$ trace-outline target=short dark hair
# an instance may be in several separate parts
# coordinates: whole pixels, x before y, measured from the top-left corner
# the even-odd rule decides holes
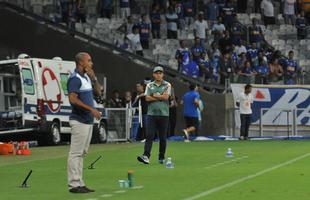
[[[198,86],[195,84],[190,84],[189,89],[192,90],[196,90],[194,89]]]
[[[252,88],[252,85],[250,84],[246,84],[245,86],[245,90]]]

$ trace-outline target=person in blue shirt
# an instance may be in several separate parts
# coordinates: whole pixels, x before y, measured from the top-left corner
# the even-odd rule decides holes
[[[304,11],[302,11],[298,16],[296,20],[297,36],[298,40],[305,39],[307,36],[307,28],[308,24],[307,20],[304,16]]]
[[[250,48],[249,47],[247,51],[247,55],[248,59],[252,62],[255,62],[256,58],[257,60],[258,54],[258,50],[256,46],[256,43],[252,43],[251,47]]]
[[[273,53],[274,53],[272,48],[270,47],[271,48],[267,48],[265,51],[265,55],[266,57],[268,62],[271,62],[272,61]]]
[[[211,81],[213,77],[213,68],[212,68],[210,63],[209,62],[206,58],[206,55],[205,54],[201,54],[200,58],[197,64],[198,64],[200,73],[200,77],[201,77],[207,82]]]
[[[92,59],[88,53],[81,52],[75,55],[76,68],[68,80],[67,84],[69,101],[72,108],[72,112],[69,117],[71,129],[71,141],[68,159],[68,167],[67,171],[68,175],[68,180],[69,192],[74,193],[85,193],[94,192],[94,190],[87,188],[82,178],[83,170],[83,160],[88,151],[92,137],[94,118],[100,121],[101,113],[95,108],[93,95],[100,96],[101,94],[101,86],[97,80],[93,67]]]
[[[184,94],[181,104],[183,104],[184,107],[183,114],[186,124],[186,128],[182,130],[185,136],[185,142],[189,142],[189,139],[190,133],[194,133],[197,137],[198,133],[199,123],[199,117],[197,108],[199,107],[200,96],[198,92],[198,86],[194,84],[189,85],[189,90],[188,92]]]
[[[178,27],[180,30],[184,30],[185,28],[185,21],[184,10],[182,2],[177,2],[175,5],[175,13],[177,14],[178,18]]]
[[[206,51],[204,47],[202,46],[201,45],[199,37],[197,37],[196,36],[194,45],[191,49],[191,52],[193,56],[193,60],[198,64],[202,54],[206,54]]]
[[[199,69],[199,67],[196,62],[192,60],[192,55],[187,53],[185,53],[182,58],[181,69],[181,73],[182,73],[190,77],[194,78],[198,78],[200,74]]]
[[[295,84],[298,73],[300,70],[299,66],[298,65],[296,60],[294,60],[294,51],[289,51],[288,58],[284,60],[284,68],[283,66],[284,74],[284,80],[285,84],[286,84],[290,85]]]
[[[217,4],[219,7],[220,13],[222,11],[223,7],[225,7],[226,4],[226,0],[215,0]]]
[[[182,4],[183,5],[184,13],[185,18],[186,26],[189,26],[194,23],[194,18],[195,14],[194,9],[194,4],[193,0],[184,0]]]
[[[210,24],[211,28],[215,22],[216,22],[219,15],[219,7],[217,3],[216,4],[215,0],[211,0],[207,5],[206,7],[206,11],[204,13],[206,14],[206,18]]]
[[[222,9],[222,11],[224,15],[224,22],[225,26],[229,31],[231,27],[231,25],[232,25],[234,21],[234,17],[236,14],[235,6],[234,5],[232,1],[231,0],[227,0],[226,4]]]
[[[183,65],[184,60],[186,60],[185,57],[190,58],[190,55],[191,53],[187,47],[186,41],[185,40],[181,40],[180,43],[180,48],[176,51],[175,58],[176,60],[177,58],[178,64],[178,71],[182,70],[181,69],[182,63]]]
[[[219,77],[220,77],[219,73],[219,69],[220,57],[216,56],[213,56],[210,60],[209,65],[210,63],[210,66],[213,71],[212,76],[214,78],[210,79],[215,83],[218,83],[219,81]]]
[[[241,80],[242,83],[249,84],[252,82],[252,78],[256,75],[256,72],[253,70],[251,60],[250,62],[249,60],[245,62],[244,66],[239,72],[239,73]]]
[[[154,4],[152,8],[152,10],[150,14],[150,17],[152,29],[152,35],[153,39],[159,39],[161,38],[160,33],[161,20],[160,13],[160,8],[159,4]]]
[[[258,65],[256,65],[254,71],[255,69],[256,74],[255,79],[255,84],[268,84],[268,83],[267,79],[268,81],[269,71],[269,67],[267,63],[268,62],[266,62],[261,58],[259,58]]]
[[[238,20],[236,14],[234,17],[233,24],[231,26],[231,30],[230,28],[231,33],[232,41],[234,45],[238,45],[241,41],[242,40],[247,39],[244,36],[243,27],[241,26],[243,26]]]
[[[238,63],[238,56],[236,52],[234,50],[231,54],[232,61],[233,61],[236,66]],[[234,48],[234,44],[232,48],[233,50]]]
[[[250,43],[257,43],[257,45],[260,49],[260,44],[263,40],[264,38],[262,30],[260,26],[258,25],[257,24],[257,19],[253,18],[252,21],[252,26],[249,27],[249,31]]]
[[[112,14],[112,10],[113,4],[112,0],[99,0],[99,4],[100,12],[102,18],[106,18],[111,19]]]
[[[139,29],[140,39],[141,44],[143,49],[149,49],[149,41],[151,29],[151,25],[147,20],[147,15],[145,14],[142,15],[142,20],[139,25]]]

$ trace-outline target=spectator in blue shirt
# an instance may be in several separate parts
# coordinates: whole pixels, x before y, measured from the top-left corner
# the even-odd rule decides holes
[[[140,24],[139,23],[140,34],[140,38],[141,44],[144,50],[145,49],[149,49],[149,41],[151,29],[151,25],[147,20],[147,15],[145,14],[142,15],[142,20]]]
[[[302,11],[298,16],[296,20],[297,36],[298,40],[305,39],[307,36],[307,27],[308,25],[307,20],[304,16],[304,11]]]
[[[255,62],[256,58],[257,60],[258,54],[258,50],[256,44],[257,43],[252,43],[251,47],[250,48],[249,47],[247,51],[247,55],[248,59],[252,62]]]
[[[181,74],[182,73],[190,77],[194,78],[198,78],[200,74],[199,67],[196,62],[192,60],[192,55],[187,53],[185,53],[182,58],[181,70]]]
[[[158,4],[154,4],[152,10],[150,14],[150,18],[152,27],[152,33],[153,39],[157,38],[158,40],[160,37],[160,29],[161,23],[160,10],[160,6]]]
[[[284,78],[285,84],[286,84],[290,85],[295,84],[298,73],[300,70],[296,60],[294,60],[294,53],[293,51],[289,51],[288,57],[289,58],[285,59],[284,64],[283,71],[284,69]]]
[[[255,73],[256,71],[255,82],[257,84],[268,84],[267,79],[268,81],[269,72],[269,68],[267,62],[266,62],[261,58],[259,58],[258,65],[255,66]]]
[[[186,29],[185,28],[185,20],[184,11],[183,4],[180,2],[179,2],[175,4],[175,11],[178,16],[178,28],[182,30]]]
[[[180,42],[180,48],[176,51],[175,58],[176,60],[177,58],[178,64],[178,71],[182,70],[181,69],[182,64],[185,56],[190,57],[190,53],[191,54],[188,48],[187,47],[186,41],[182,40]]]
[[[99,5],[100,9],[100,13],[102,18],[106,18],[111,19],[112,13],[112,7],[113,3],[112,0],[101,0],[99,1],[100,7]]]
[[[193,84],[191,84],[189,88],[189,91],[184,95],[181,103],[184,105],[183,115],[186,123],[186,128],[182,130],[185,136],[185,142],[189,142],[189,139],[190,133],[194,133],[197,137],[198,133],[197,133],[199,126],[199,121],[198,116],[199,118],[197,107],[198,109],[199,105],[200,96],[198,92],[198,88],[197,85]]]
[[[191,52],[193,56],[193,60],[198,64],[202,54],[206,54],[206,51],[204,47],[202,46],[201,45],[200,40],[197,36],[195,39],[195,43],[193,47],[191,48]]]
[[[219,9],[221,12],[224,6],[225,8],[226,2],[226,0],[215,0],[219,7]]]
[[[213,76],[213,68],[212,68],[210,63],[209,62],[206,58],[206,55],[205,54],[201,54],[200,58],[197,64],[198,64],[199,67],[200,77],[202,77],[204,81],[208,82],[212,80]]]
[[[242,83],[249,84],[252,82],[252,76],[253,78],[256,74],[257,73],[253,70],[252,65],[250,61],[246,61],[244,67],[239,71],[239,75],[241,79]]]
[[[217,3],[216,4],[215,0],[212,0],[207,4],[206,9],[204,13],[206,14],[206,18],[210,24],[212,26],[216,21],[219,15],[219,7]]]
[[[193,25],[195,13],[194,10],[194,4],[193,0],[184,0],[183,3],[184,14],[185,18],[186,26],[190,26],[192,23]]]
[[[257,45],[260,49],[260,44],[264,38],[261,27],[258,25],[257,24],[257,19],[253,18],[252,21],[252,26],[249,27],[249,31],[250,43],[257,43]]]
[[[230,29],[230,28],[234,21],[234,17],[236,14],[236,12],[234,4],[231,0],[227,0],[226,4],[222,9],[222,10],[224,17],[224,22],[225,26],[229,31]]]
[[[244,38],[243,30],[242,26],[244,26],[239,22],[238,21],[236,14],[234,17],[233,24],[231,26],[231,31],[230,29],[231,33],[232,41],[234,45],[238,45],[239,44],[241,40],[246,39],[247,38]]]

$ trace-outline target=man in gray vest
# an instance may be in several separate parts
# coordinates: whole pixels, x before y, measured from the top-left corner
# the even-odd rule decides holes
[[[144,148],[144,152],[142,156],[137,157],[138,161],[146,164],[150,163],[149,159],[151,155],[152,144],[156,131],[158,131],[159,141],[159,163],[163,164],[165,159],[166,143],[167,131],[169,120],[169,97],[171,93],[171,84],[163,79],[164,74],[163,68],[159,66],[154,68],[153,73],[154,81],[147,84],[145,94],[145,98],[148,103],[147,121],[146,128],[146,140]]]

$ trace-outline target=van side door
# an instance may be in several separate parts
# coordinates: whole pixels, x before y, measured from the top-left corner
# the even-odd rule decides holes
[[[22,93],[23,119],[23,123],[25,127],[36,127],[37,125],[38,118],[37,101],[37,90],[35,78],[34,74],[34,70],[31,64],[30,59],[20,59],[19,58],[18,63],[20,69],[20,73],[22,86]]]

